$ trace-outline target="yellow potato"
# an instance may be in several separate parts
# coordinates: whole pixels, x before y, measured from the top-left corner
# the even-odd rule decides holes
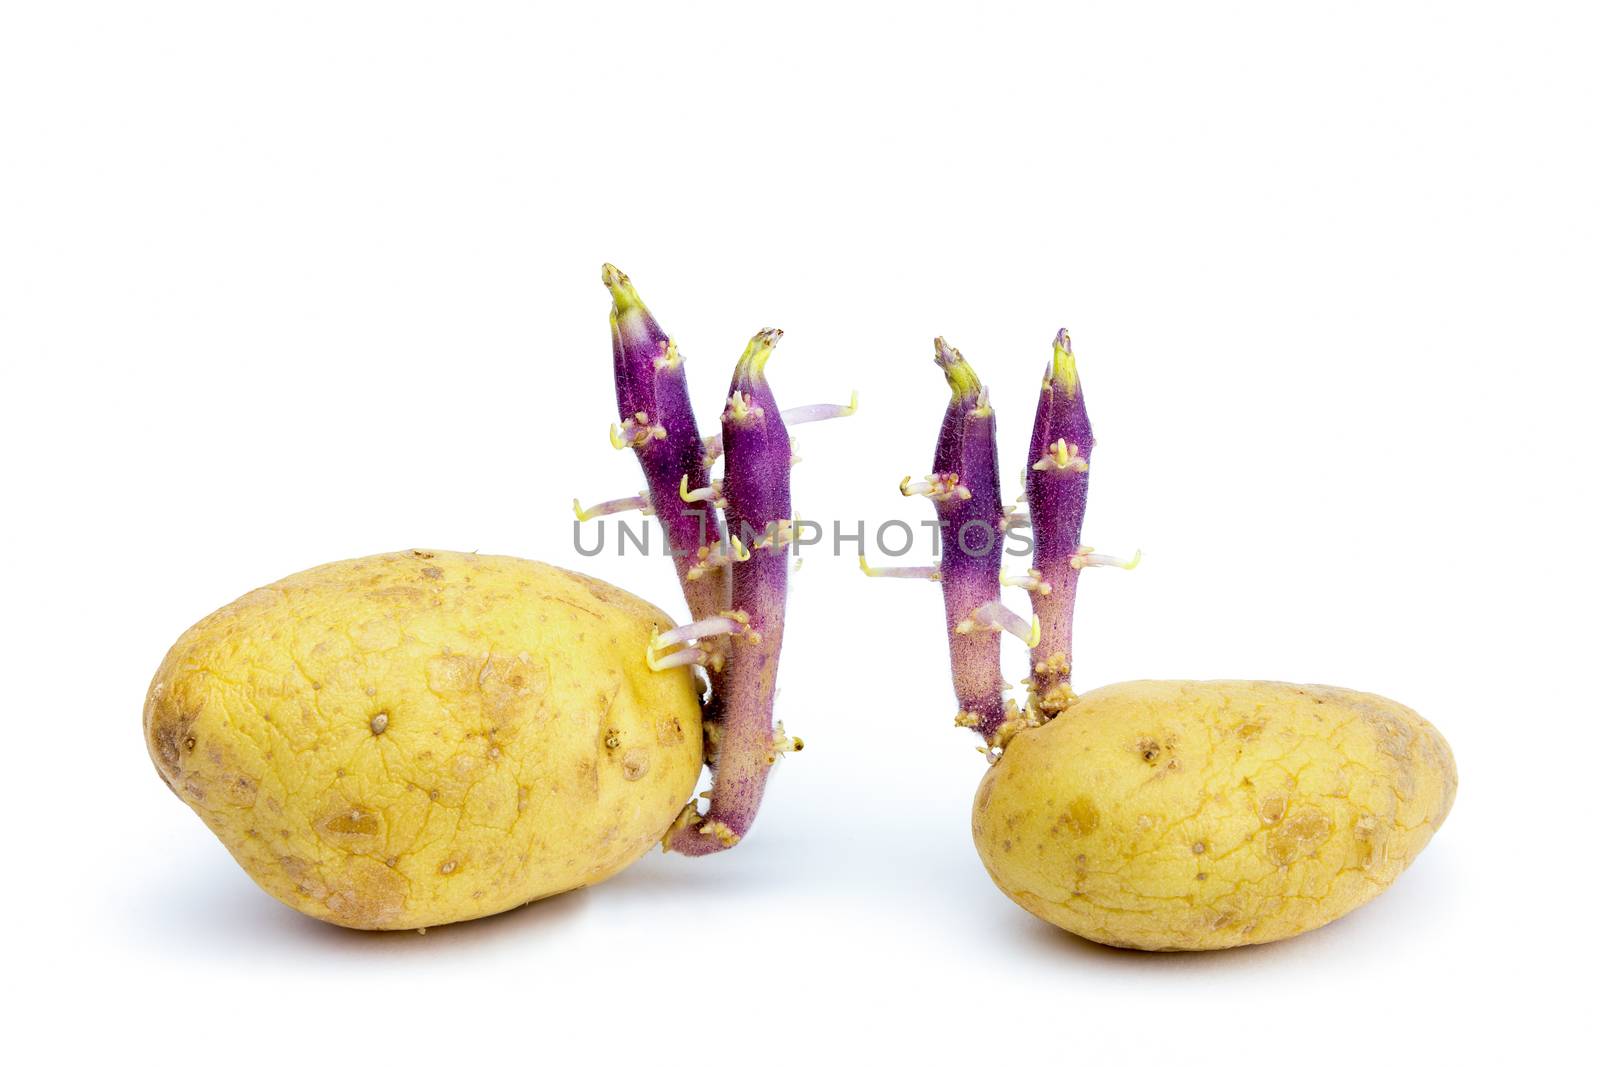
[[[1331,687],[1265,682],[1136,681],[1095,689],[1047,724],[1019,733],[980,783],[973,811],[973,837],[990,876],[1005,893],[1033,914],[1080,936],[1111,945],[1153,950],[1214,949],[1283,939],[1335,920],[1381,893],[1415,858],[1450,811],[1457,784],[1451,751],[1436,729],[1412,711],[1383,697]]]
[[[506,557],[419,550],[327,564],[250,593],[198,623],[178,640],[154,677],[143,710],[148,751],[165,781],[213,830],[253,879],[276,898],[309,915],[345,926],[374,929],[416,928],[479,917],[604,879],[634,861],[660,839],[693,791],[702,763],[700,707],[689,669],[651,673],[644,652],[653,628],[673,625],[662,611],[605,583],[548,565]]]

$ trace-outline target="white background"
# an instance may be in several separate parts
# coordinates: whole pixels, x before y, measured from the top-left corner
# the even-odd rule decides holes
[[[1586,1030],[1593,950],[1597,210],[1595,14],[1584,4],[641,5],[12,4],[0,20],[0,304],[6,536],[6,969],[12,1046],[237,1064],[270,1058],[564,1063],[1025,1055],[1049,1062],[1395,1063],[1408,1055],[1550,1053]],[[945,395],[929,341],[943,332],[993,385],[1007,469],[1019,463],[1055,328],[1071,326],[1099,441],[1086,539],[1105,550],[1145,549],[1140,571],[1090,573],[1079,601],[1079,686],[1139,677],[1264,677],[1371,688],[1419,708],[1453,743],[1462,779],[1456,811],[1414,867],[1380,900],[1328,928],[1276,946],[1207,955],[1150,956],[1093,947],[1035,921],[992,888],[969,842],[968,805],[984,763],[955,729],[936,589],[863,580],[852,557],[813,556],[795,578],[779,714],[809,745],[781,768],[755,833],[732,853],[700,861],[654,853],[605,885],[425,936],[354,934],[304,919],[260,893],[150,768],[138,727],[144,687],[168,644],[194,619],[251,588],[323,561],[421,545],[509,553],[579,566],[682,612],[663,560],[578,559],[568,504],[637,490],[632,458],[612,451],[604,259],[621,264],[682,347],[703,421],[715,417],[731,363],[756,327],[787,329],[770,373],[785,404],[863,398],[857,419],[798,431],[797,510],[823,522],[929,518],[895,484],[925,470]]]

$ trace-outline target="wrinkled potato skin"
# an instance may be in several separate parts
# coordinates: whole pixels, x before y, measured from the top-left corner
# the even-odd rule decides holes
[[[693,791],[701,766],[701,710],[689,670],[651,673],[643,655],[653,627],[670,628],[671,619],[647,603],[600,581],[540,563],[505,557],[418,550],[323,565],[248,594],[193,626],[171,649],[149,688],[143,719],[148,750],[163,779],[211,828],[255,881],[280,901],[321,920],[362,929],[417,928],[480,917],[607,878],[641,856],[661,837]]]
[[[1238,681],[1135,681],[1091,691],[1048,724],[1019,733],[980,784],[973,811],[974,842],[992,878],[1007,895],[1038,917],[1088,939],[1114,946],[1153,950],[1213,949],[1281,940],[1334,921],[1382,892],[1415,858],[1450,811],[1458,780],[1450,749],[1438,732],[1412,710],[1382,697],[1333,687]]]

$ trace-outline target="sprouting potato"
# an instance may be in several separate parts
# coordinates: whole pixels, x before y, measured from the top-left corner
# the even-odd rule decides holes
[[[689,667],[652,672],[645,657],[653,631],[674,625],[662,611],[606,583],[544,564],[504,557],[421,550],[327,564],[252,592],[194,625],[172,648],[151,683],[143,714],[148,749],[164,781],[203,819],[255,881],[280,901],[321,920],[368,929],[419,928],[483,916],[608,878],[659,842],[692,793],[702,764],[700,703]]]
[[[1337,688],[1265,682],[1130,681],[1077,697],[1072,684],[1074,608],[1080,573],[1087,568],[1136,566],[1140,552],[1125,562],[1081,543],[1094,439],[1069,334],[1061,329],[1041,386],[1023,480],[1027,513],[1004,507],[998,481],[994,403],[968,362],[940,338],[934,346],[952,392],[940,429],[930,476],[900,489],[933,499],[946,537],[938,566],[873,568],[861,561],[869,575],[930,579],[943,585],[958,725],[977,730],[991,765],[977,792],[971,823],[978,852],[998,887],[1030,912],[1066,930],[1106,944],[1152,950],[1213,949],[1278,940],[1327,924],[1381,893],[1419,853],[1452,807],[1457,778],[1450,750],[1437,731],[1408,708],[1378,696]],[[1007,698],[998,645],[1005,632],[1024,640],[1031,651],[1025,708]],[[1025,575],[1004,576],[995,541],[1021,528],[1031,531],[1034,564]],[[1024,620],[999,599],[1004,585],[1027,589],[1036,614]]]
[[[1279,940],[1327,924],[1377,896],[1412,862],[1450,811],[1458,779],[1450,749],[1437,731],[1413,711],[1383,697],[1332,687],[1265,682],[1133,681],[1087,693],[1043,726],[1019,731],[980,783],[973,811],[973,834],[981,858],[998,887],[1028,911],[1075,934],[1110,945],[1157,950],[1211,949]]]

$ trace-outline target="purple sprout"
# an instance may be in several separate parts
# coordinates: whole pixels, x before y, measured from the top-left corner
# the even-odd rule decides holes
[[[691,614],[691,622],[655,636],[645,654],[652,669],[704,668],[710,684],[705,706],[706,752],[714,776],[705,813],[692,801],[668,831],[662,847],[692,856],[730,849],[750,830],[771,768],[782,754],[803,747],[772,720],[786,599],[789,546],[793,537],[790,492],[791,447],[788,426],[854,414],[857,405],[814,405],[780,412],[765,376],[765,365],[782,331],[764,329],[752,339],[736,368],[718,434],[701,439],[692,414],[682,362],[674,342],[658,327],[626,276],[608,263],[602,276],[613,297],[612,336],[620,428],[612,428],[613,445],[634,448],[647,479],[646,493],[586,509],[573,502],[579,519],[634,510],[655,514],[664,527]],[[722,458],[726,477],[712,480],[708,470]]]
[[[716,731],[715,775],[707,812],[687,808],[665,843],[670,849],[694,856],[722,850],[736,844],[748,831],[759,808],[769,771],[780,755],[802,745],[785,737],[781,724],[774,728],[773,707],[787,593],[788,552],[792,538],[790,490],[791,447],[786,425],[763,372],[781,331],[764,329],[751,340],[736,368],[722,419],[725,472],[723,490],[729,534],[739,548],[732,564],[732,608],[719,616],[717,629],[730,640],[726,667],[719,681],[723,712]],[[680,631],[660,637],[662,643],[675,643]]]
[[[1072,616],[1078,575],[1083,566],[1136,566],[1097,553],[1078,544],[1087,493],[1088,458],[1094,444],[1067,335],[1064,329],[1057,334],[1054,357],[1043,384],[1025,476],[1029,515],[1014,515],[1001,505],[997,470],[994,414],[986,389],[960,353],[936,339],[936,359],[952,389],[936,447],[933,473],[923,482],[902,481],[902,494],[928,496],[938,509],[941,531],[940,566],[871,568],[863,557],[861,567],[868,575],[938,580],[943,587],[953,681],[960,709],[956,722],[979,731],[993,760],[1019,728],[1041,722],[1060,712],[1074,699],[1070,685]],[[999,636],[1003,630],[1023,640],[1031,650],[1030,702],[1024,715],[1004,695]],[[1024,578],[1006,579],[1000,566],[1007,532],[1032,525],[1035,565]],[[1031,624],[1000,602],[1001,586],[1027,588],[1036,613]]]
[[[712,618],[727,605],[729,578],[723,567],[727,560],[721,519],[714,502],[716,489],[710,478],[706,444],[699,434],[688,392],[684,363],[675,343],[660,327],[626,275],[608,263],[602,269],[602,279],[614,299],[610,319],[616,394],[621,425],[612,427],[611,438],[614,448],[633,448],[646,477],[646,492],[584,509],[573,501],[579,520],[634,510],[655,515],[662,525],[693,620]]]
[[[934,504],[940,521],[941,553],[938,568],[871,568],[862,560],[863,569],[871,576],[929,578],[940,582],[943,592],[953,680],[959,707],[957,723],[977,730],[991,748],[1002,740],[1007,722],[1016,719],[1016,708],[1003,696],[1007,688],[1000,665],[1000,633],[1007,630],[1030,644],[1037,640],[1037,626],[1015,614],[1001,602],[1001,564],[1008,518],[1001,503],[994,414],[987,391],[963,356],[940,338],[935,340],[936,363],[943,371],[952,393],[938,436],[931,474],[923,482],[901,481],[901,494],[927,496]]]
[[[1090,455],[1095,444],[1068,335],[1064,328],[1055,337],[1053,357],[1043,380],[1024,476],[1034,545],[1034,565],[1027,578],[1013,583],[1028,588],[1042,635],[1031,652],[1030,707],[1045,720],[1064,710],[1075,699],[1071,686],[1073,613],[1079,573],[1084,566],[1135,566],[1139,556],[1128,563],[1098,554],[1079,544],[1088,491]]]

